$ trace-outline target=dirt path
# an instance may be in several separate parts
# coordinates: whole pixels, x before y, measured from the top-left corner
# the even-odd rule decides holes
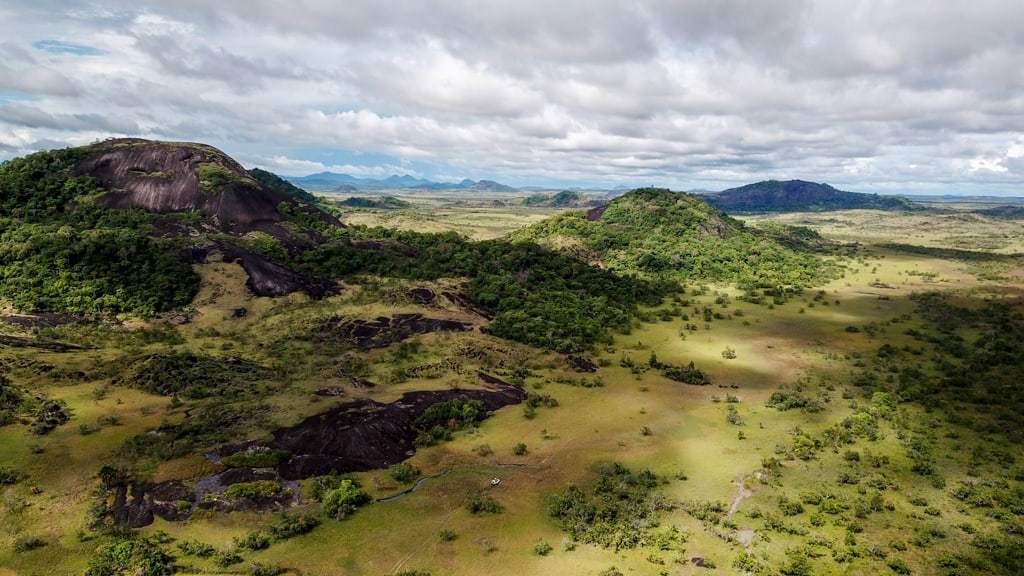
[[[746,487],[746,482],[750,477],[749,475],[745,475],[738,480],[734,480],[733,483],[737,488],[737,492],[732,501],[729,509],[728,516],[731,517],[738,511],[743,500],[752,496],[753,492]]]

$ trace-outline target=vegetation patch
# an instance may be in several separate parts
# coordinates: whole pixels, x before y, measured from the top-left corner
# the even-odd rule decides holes
[[[85,152],[81,149],[65,149],[38,153],[0,163],[0,297],[10,300],[18,310],[59,312],[89,316],[111,315],[126,312],[148,316],[188,304],[198,289],[199,277],[180,256],[182,245],[176,241],[153,237],[153,225],[159,217],[136,210],[107,210],[91,204],[89,200],[104,191],[92,178],[73,176],[73,167]]]
[[[610,343],[610,332],[628,326],[641,304],[653,305],[677,288],[674,283],[661,283],[625,277],[531,243],[500,240],[474,242],[454,233],[431,234],[352,226],[334,234],[338,237],[300,256],[294,264],[298,269],[314,275],[340,277],[367,274],[423,280],[446,278],[468,278],[468,297],[478,307],[492,311],[494,318],[486,329],[494,335],[564,352],[580,351],[599,343]],[[377,250],[356,247],[353,241],[396,242],[402,250]]]
[[[274,375],[273,371],[254,363],[234,357],[220,358],[196,355],[190,352],[174,352],[166,354],[155,354],[138,361],[128,374],[119,379],[117,383],[165,396],[178,396],[190,399],[200,399],[212,396],[235,397],[251,389],[252,381],[270,378]]]
[[[658,525],[658,511],[671,509],[672,505],[654,492],[659,483],[658,478],[647,469],[635,473],[619,463],[602,464],[597,471],[597,477],[588,488],[583,488],[573,485],[549,497],[548,512],[574,540],[620,550],[650,544],[654,538],[652,529]]]

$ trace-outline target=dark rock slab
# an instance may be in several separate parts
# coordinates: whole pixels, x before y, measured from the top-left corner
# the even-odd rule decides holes
[[[223,246],[224,260],[228,262],[239,262],[248,276],[246,284],[250,291],[259,296],[279,297],[296,292],[304,292],[314,299],[318,299],[338,293],[340,289],[336,281],[302,274],[282,265],[272,261],[264,256],[233,246]]]
[[[571,368],[577,372],[590,373],[596,372],[598,370],[598,366],[591,358],[581,355],[568,355],[567,360]]]
[[[25,348],[33,348],[55,352],[70,352],[88,349],[86,347],[62,342],[6,335],[0,335],[0,347]]]
[[[601,219],[604,213],[608,209],[609,204],[604,204],[591,209],[587,211],[585,216],[586,220],[591,221],[597,221]]]
[[[298,479],[335,472],[356,472],[386,467],[404,460],[415,452],[415,440],[419,433],[413,423],[430,406],[462,396],[480,401],[489,413],[505,406],[522,402],[525,398],[525,391],[487,375],[488,389],[460,389],[408,392],[396,401],[388,404],[362,399],[343,404],[327,412],[313,416],[294,426],[276,431],[270,446],[290,451],[294,456],[277,467],[279,474],[286,479]]]
[[[408,296],[414,303],[425,305],[434,303],[436,299],[434,292],[426,288],[419,287],[408,290]]]
[[[475,302],[468,296],[462,293],[448,291],[444,291],[442,295],[461,308],[478,315],[488,320],[492,320],[495,315],[494,311],[480,305]]]
[[[417,313],[395,314],[391,317],[379,317],[373,320],[355,319],[339,316],[330,317],[321,323],[315,330],[314,336],[322,341],[332,341],[349,344],[364,350],[385,347],[415,335],[443,331],[454,331],[459,332],[471,330],[472,324],[451,319],[429,318]]]

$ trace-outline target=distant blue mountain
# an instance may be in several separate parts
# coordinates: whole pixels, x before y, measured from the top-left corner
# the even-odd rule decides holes
[[[307,190],[320,191],[333,191],[337,190],[350,191],[354,188],[367,190],[374,189],[394,189],[398,188],[411,189],[443,190],[458,189],[497,192],[513,192],[518,189],[490,180],[475,181],[470,179],[465,179],[457,183],[443,182],[436,182],[407,175],[392,175],[382,179],[360,178],[345,174],[329,172],[320,172],[306,176],[294,177],[285,177],[288,181]]]

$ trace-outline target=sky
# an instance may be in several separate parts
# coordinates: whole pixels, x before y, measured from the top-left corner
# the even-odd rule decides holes
[[[217,146],[243,163],[292,176],[328,170],[366,177],[406,174],[438,180],[493,179],[514,185],[615,187],[653,185],[682,189],[718,189],[769,178],[813,180],[860,192],[1024,195],[1024,11],[1019,0],[841,0],[538,1],[250,0],[100,1],[4,0],[0,5],[0,159],[115,136],[197,141]]]

